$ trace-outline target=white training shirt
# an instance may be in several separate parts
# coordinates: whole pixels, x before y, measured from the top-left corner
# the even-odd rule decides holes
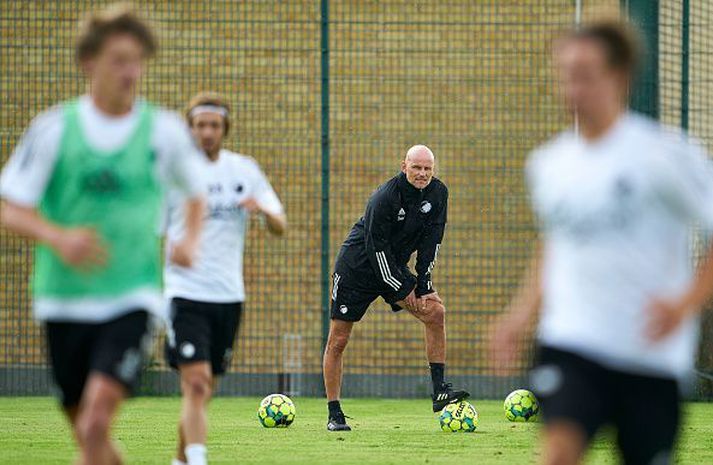
[[[659,343],[650,342],[644,333],[648,321],[647,306],[651,299],[678,296],[690,285],[693,271],[690,241],[694,225],[713,230],[713,172],[703,149],[646,118],[626,113],[600,140],[588,142],[571,132],[565,132],[530,156],[527,172],[534,208],[542,222],[544,231],[543,306],[539,329],[541,344],[576,353],[613,369],[653,376],[680,377],[688,375],[693,368],[695,344],[697,339],[697,318],[688,319],[671,335]]]
[[[169,299],[177,297],[204,302],[218,303],[241,302],[245,299],[243,275],[243,254],[249,213],[238,204],[251,196],[265,209],[273,214],[283,214],[283,206],[257,162],[252,158],[222,149],[216,161],[206,161],[204,189],[207,200],[207,210],[196,260],[191,268],[182,267],[166,261],[164,274],[165,296]],[[185,217],[183,206],[172,196],[168,203],[166,231],[167,256],[172,243],[177,241],[183,236]]]
[[[36,207],[42,198],[57,161],[65,122],[63,106],[55,106],[34,119],[13,152],[0,177],[0,197],[15,204],[26,207]],[[185,124],[177,114],[164,110],[154,112],[152,142],[157,158],[157,174],[168,189],[181,191],[185,197],[199,196],[202,192],[200,154]],[[129,311],[142,308],[164,317],[165,307],[159,291],[152,288],[141,288],[122,295],[104,298],[39,298],[34,303],[35,315],[39,320],[54,321],[100,322],[116,318]],[[118,117],[106,115],[97,108],[90,97],[86,95],[79,98],[79,118],[83,133],[92,147],[104,151],[111,151],[124,145],[133,134],[139,119],[137,106],[128,114]]]

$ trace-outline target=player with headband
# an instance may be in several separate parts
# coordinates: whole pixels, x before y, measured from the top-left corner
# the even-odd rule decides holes
[[[179,370],[183,397],[177,454],[174,464],[206,465],[206,407],[215,386],[215,377],[224,373],[231,360],[234,340],[239,324],[245,297],[243,277],[243,253],[248,220],[252,213],[262,215],[269,233],[280,236],[286,231],[286,218],[282,204],[255,159],[221,148],[230,127],[229,106],[219,94],[205,92],[197,95],[189,103],[186,116],[194,137],[206,156],[205,193],[207,200],[207,213],[194,267],[189,268],[166,262],[164,275],[165,295],[170,301],[171,321],[167,339],[167,357],[171,366]],[[184,213],[178,196],[168,199],[166,233],[168,244],[183,235]]]

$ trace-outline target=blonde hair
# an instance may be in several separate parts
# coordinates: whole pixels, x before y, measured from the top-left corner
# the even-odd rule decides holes
[[[81,61],[94,57],[100,52],[106,41],[110,36],[118,34],[128,34],[136,38],[143,45],[146,57],[153,56],[157,51],[158,43],[150,26],[134,12],[128,4],[118,3],[106,9],[90,13],[83,22],[80,34],[76,42],[75,52],[77,61]]]

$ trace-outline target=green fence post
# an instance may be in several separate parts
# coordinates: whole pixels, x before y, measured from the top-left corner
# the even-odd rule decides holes
[[[634,110],[656,119],[659,117],[659,0],[624,0],[622,4],[630,20],[638,26],[643,36],[646,52],[646,57],[639,75],[632,87],[630,99],[630,107]]]
[[[329,104],[329,0],[321,0],[321,40],[320,44],[321,60],[321,195],[321,284],[322,310],[322,348],[325,348],[328,335],[330,318],[329,314],[330,298],[329,292],[330,288],[329,269],[330,256],[329,249],[329,191],[330,183],[329,179],[330,169]]]
[[[683,0],[682,5],[682,19],[681,70],[681,107],[680,124],[683,129],[687,131],[689,127],[689,79],[690,47],[690,0]]]

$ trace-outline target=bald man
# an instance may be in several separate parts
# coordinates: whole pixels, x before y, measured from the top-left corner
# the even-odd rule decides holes
[[[350,431],[340,404],[340,395],[342,376],[342,358],[354,323],[361,320],[370,304],[379,297],[383,298],[395,312],[405,309],[424,324],[426,348],[433,384],[433,411],[438,412],[447,405],[467,398],[469,394],[464,391],[455,391],[444,380],[446,347],[445,308],[433,285],[431,277],[446,226],[448,190],[444,183],[434,177],[435,159],[431,150],[422,144],[409,148],[401,164],[401,173],[380,186],[369,199],[364,215],[352,228],[337,257],[333,279],[330,331],[323,362],[323,368],[329,413],[327,429],[331,431]],[[408,268],[407,264],[414,251],[417,255],[415,277]]]

